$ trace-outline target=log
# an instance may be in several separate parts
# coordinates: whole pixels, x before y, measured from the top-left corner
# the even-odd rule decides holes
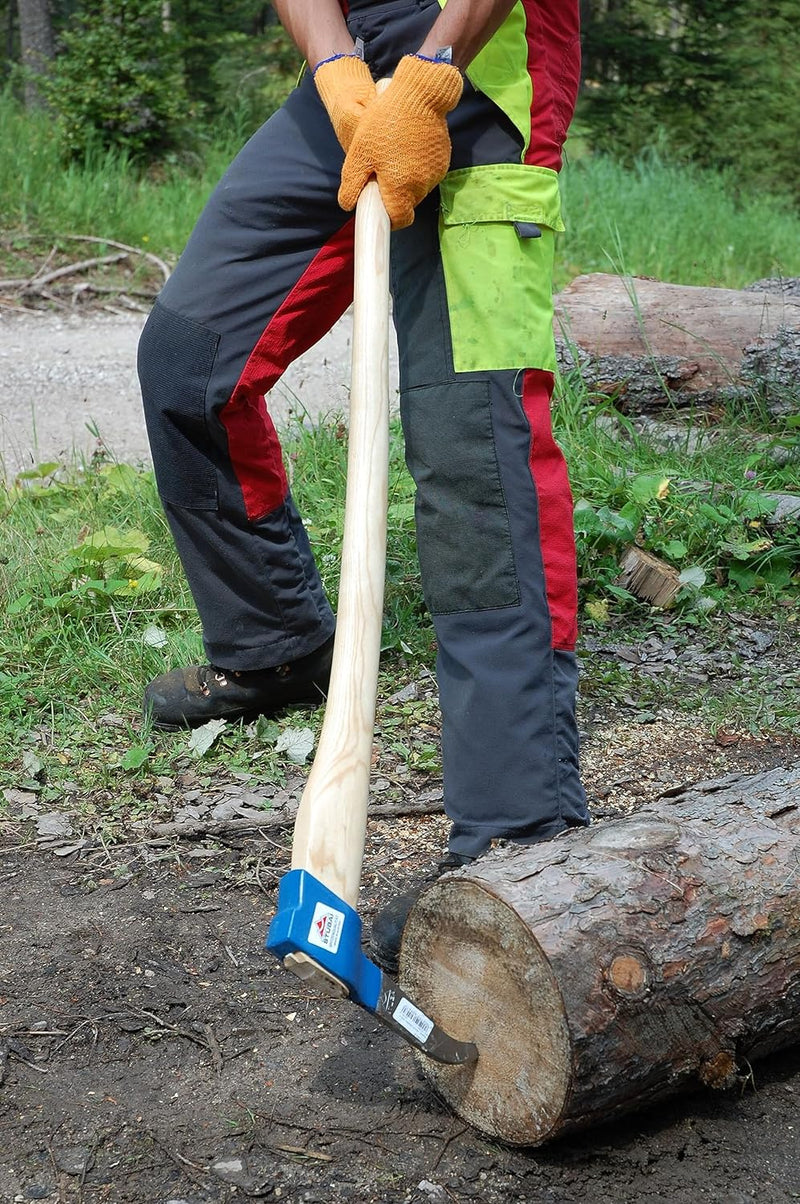
[[[612,398],[620,408],[634,414],[666,406],[706,406],[757,391],[774,413],[791,412],[800,368],[800,294],[769,281],[744,290],[675,285],[639,277],[626,278],[602,273],[578,276],[556,298],[555,330],[561,371],[578,368],[590,391]]]
[[[400,980],[408,994],[456,1039],[476,1042],[480,1055],[473,1067],[448,1067],[420,1058],[424,1074],[451,1108],[482,1132],[512,1144],[535,1145],[567,1132],[613,1118],[697,1085],[732,1086],[748,1061],[800,1040],[800,769],[799,765],[756,775],[735,775],[674,792],[635,814],[601,823],[531,847],[508,846],[435,883],[421,896],[408,919],[401,952]]]

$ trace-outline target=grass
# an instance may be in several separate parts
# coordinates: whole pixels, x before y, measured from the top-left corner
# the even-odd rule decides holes
[[[0,577],[0,788],[31,789],[51,807],[68,795],[83,821],[114,837],[133,819],[159,811],[154,798],[169,782],[193,780],[201,790],[221,770],[245,775],[254,782],[281,782],[294,767],[275,746],[283,728],[300,725],[317,731],[320,715],[306,713],[248,726],[229,724],[207,752],[193,751],[189,736],[152,732],[139,715],[142,686],[150,677],[174,665],[203,657],[198,624],[149,472],[97,458],[77,467],[44,466],[35,474],[8,486],[2,500],[5,537]],[[598,420],[598,411],[576,382],[566,382],[556,409],[557,435],[568,451],[577,501],[583,631],[629,642],[653,630],[689,647],[696,639],[720,642],[728,610],[768,620],[793,636],[800,613],[798,528],[772,533],[766,524],[766,488],[799,489],[797,467],[775,465],[763,450],[755,461],[745,427],[691,456],[659,451],[633,433],[621,445]],[[435,651],[431,625],[422,603],[415,558],[412,485],[403,464],[400,432],[393,428],[382,698],[387,699],[411,679],[430,678]],[[336,604],[347,438],[340,423],[298,427],[285,444],[297,497],[308,523],[329,594]],[[791,685],[746,675],[735,688],[685,691],[679,677],[641,680],[641,706],[686,705],[720,723],[788,730],[798,725]],[[383,751],[410,770],[438,771],[436,702],[433,696],[381,705],[378,742]],[[614,584],[620,547],[633,537],[688,572],[686,589],[672,612],[652,612]],[[632,690],[631,677],[589,656],[584,681],[585,698],[609,701]],[[676,484],[688,478],[713,482],[714,491],[682,491]],[[741,568],[754,575],[743,583]]]
[[[175,261],[206,199],[235,152],[234,144],[221,141],[208,144],[203,155],[166,162],[148,172],[135,171],[124,154],[112,150],[89,153],[83,161],[62,163],[54,129],[44,114],[27,114],[7,95],[0,98],[0,220],[6,257],[16,254],[24,259],[29,240],[55,242],[71,233],[113,238]]]
[[[560,241],[556,283],[560,287],[582,272],[616,270],[623,262],[627,273],[689,284],[698,283],[737,287],[769,275],[800,275],[800,212],[782,199],[738,190],[733,182],[718,174],[667,162],[656,154],[644,155],[633,168],[626,168],[606,156],[583,153],[567,163],[562,179],[568,231]],[[84,161],[63,165],[53,124],[43,115],[26,115],[8,94],[0,96],[0,226],[5,232],[0,247],[6,276],[22,274],[55,246],[62,252],[76,250],[63,237],[74,233],[114,239],[153,252],[172,262],[179,254],[206,199],[238,147],[234,135],[209,140],[200,154],[177,157],[146,172],[135,171],[124,155],[113,151],[90,153]]]
[[[585,154],[568,164],[561,178],[567,231],[559,246],[559,288],[579,273],[624,271],[628,274],[649,276],[668,282],[738,288],[763,277],[800,275],[800,212],[783,198],[740,191],[733,180],[721,174],[665,160],[656,153],[643,155],[631,169],[606,156]]]

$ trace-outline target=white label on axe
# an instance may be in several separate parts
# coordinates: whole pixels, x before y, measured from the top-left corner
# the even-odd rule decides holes
[[[407,999],[402,999],[393,1013],[393,1019],[420,1041],[425,1042],[430,1034],[434,1027],[434,1022]]]
[[[309,943],[326,949],[335,954],[338,950],[345,917],[344,913],[321,903],[317,903],[313,915],[312,922],[307,939]]]

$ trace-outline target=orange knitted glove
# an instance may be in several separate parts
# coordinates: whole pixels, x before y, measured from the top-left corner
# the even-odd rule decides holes
[[[346,157],[342,173],[339,202],[343,210],[352,210],[370,177],[375,175],[393,230],[412,225],[415,206],[444,178],[450,164],[451,146],[445,115],[456,106],[461,96],[464,82],[458,69],[446,63],[406,55],[400,61],[389,85],[370,105],[359,123]]]
[[[376,90],[369,68],[358,55],[342,55],[325,60],[316,67],[313,77],[320,97],[328,112],[337,137],[345,152],[349,147],[356,128],[367,106],[374,97]]]

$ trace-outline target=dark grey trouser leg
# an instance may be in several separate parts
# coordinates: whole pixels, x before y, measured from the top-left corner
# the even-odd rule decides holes
[[[139,362],[144,405],[159,490],[201,618],[209,660],[226,668],[243,670],[269,667],[311,652],[331,635],[334,623],[304,531],[283,477],[279,444],[261,399],[287,365],[331,328],[352,299],[352,219],[336,203],[343,155],[311,78],[308,74],[280,111],[257,132],[235,160],[210,199],[142,335]],[[353,35],[363,38],[375,76],[390,74],[402,54],[417,49],[440,10],[434,0],[408,4],[358,6],[349,18]]]
[[[212,663],[239,670],[265,668],[308,654],[331,636],[335,624],[302,524],[286,485],[279,443],[262,398],[292,359],[325,333],[348,305],[352,294],[352,221],[335,203],[343,155],[310,77],[246,145],[215,190],[147,323],[140,342],[139,369],[146,418],[159,491],[202,622],[206,651]]]
[[[401,405],[409,467],[417,485],[417,533],[424,592],[438,636],[438,676],[443,723],[443,754],[446,810],[452,821],[450,849],[468,855],[480,854],[496,836],[527,842],[549,838],[570,825],[588,823],[584,794],[578,774],[574,704],[577,673],[574,654],[554,651],[541,545],[537,494],[530,467],[531,431],[520,398],[521,372],[454,373],[444,283],[438,252],[437,200],[434,195],[420,208],[414,226],[393,238],[393,283],[401,369]]]

